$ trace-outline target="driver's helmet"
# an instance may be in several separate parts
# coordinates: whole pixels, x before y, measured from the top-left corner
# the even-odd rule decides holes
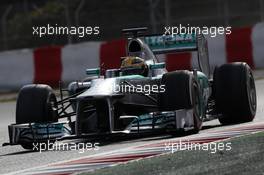
[[[143,59],[139,57],[130,56],[126,57],[122,57],[121,69],[122,75],[140,75],[147,76],[148,74],[148,67],[144,60],[145,59]]]

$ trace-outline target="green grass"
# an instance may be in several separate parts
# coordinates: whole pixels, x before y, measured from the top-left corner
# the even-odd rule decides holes
[[[145,159],[115,166],[110,168],[105,168],[97,170],[93,172],[86,173],[82,173],[82,175],[150,175],[163,174],[168,175],[181,174],[202,174],[200,175],[209,174],[257,174],[264,175],[264,132],[254,134],[235,138],[221,142],[225,144],[230,142],[232,149],[228,151],[218,151],[215,153],[210,153],[210,151],[194,151],[179,151],[172,154],[167,154],[152,158]]]

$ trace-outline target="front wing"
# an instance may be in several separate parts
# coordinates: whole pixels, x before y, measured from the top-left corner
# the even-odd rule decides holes
[[[100,133],[100,132],[85,134],[77,135],[72,135],[67,123],[59,123],[61,122],[53,123],[40,123],[18,124],[12,124],[8,126],[9,134],[9,138],[10,142],[2,145],[16,145],[26,143],[31,143],[35,142],[38,143],[45,142],[48,140],[52,140],[54,141],[59,140],[72,139],[86,137],[90,137],[98,135],[132,134],[140,134],[149,133],[153,132],[157,130],[170,131],[184,130],[187,131],[193,129],[194,124],[193,115],[193,110],[180,109],[182,110],[171,111],[155,112],[146,114],[138,116],[120,116],[120,120],[128,119],[129,117],[133,121],[122,131],[116,131]]]

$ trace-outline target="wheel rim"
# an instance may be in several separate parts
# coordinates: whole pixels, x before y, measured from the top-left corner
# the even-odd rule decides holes
[[[57,113],[58,107],[57,101],[55,95],[51,95],[48,102],[48,111],[51,111],[47,113],[51,113],[48,115],[52,115],[49,117],[52,117],[52,121],[57,121],[58,117],[58,111]]]
[[[194,84],[194,99],[193,97],[194,101],[193,105],[194,113],[194,120],[196,120],[195,123],[195,127],[198,127],[195,129],[200,129],[202,125],[201,123],[202,121],[202,113],[200,103],[200,96],[198,88],[198,86],[195,82]]]
[[[251,71],[249,74],[248,84],[247,82],[247,84],[248,98],[250,106],[250,111],[251,109],[252,114],[255,114],[256,108],[256,92],[254,79]]]

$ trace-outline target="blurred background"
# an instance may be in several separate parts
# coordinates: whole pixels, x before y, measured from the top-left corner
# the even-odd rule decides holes
[[[130,27],[147,26],[152,33],[160,32],[165,25],[175,26],[181,24],[185,25],[188,24],[195,26],[228,26],[237,27],[250,26],[264,20],[264,0],[204,0],[202,1],[192,0],[113,0],[109,1],[89,0],[2,0],[0,3],[0,51],[24,48],[30,48],[49,45],[62,45],[76,43],[85,41],[108,40],[121,37],[121,29]],[[40,38],[32,35],[32,26],[44,26],[48,24],[66,26],[100,26],[100,37],[88,37],[80,38],[76,36],[47,36]]]
[[[219,36],[214,38],[207,37],[209,50],[210,63],[212,67],[229,62],[241,61],[246,62],[253,68],[264,68],[264,0],[170,0],[113,0],[109,1],[89,0],[0,0],[0,91],[19,90],[24,84],[39,83],[49,84],[54,87],[58,87],[59,81],[64,82],[65,87],[70,81],[82,80],[85,76],[85,69],[99,67],[103,70],[111,68],[118,68],[120,64],[120,57],[125,56],[126,52],[126,43],[122,36],[121,29],[132,27],[140,27],[145,26],[149,28],[149,33],[155,33],[164,32],[164,26],[180,26],[178,24],[194,26],[205,26],[209,27],[214,26],[232,27],[232,34]],[[87,35],[81,38],[76,35],[51,35],[42,37],[34,36],[32,27],[37,27],[46,26],[49,24],[55,26],[79,27],[96,26],[100,27],[100,35]],[[183,69],[190,69],[197,66],[197,55],[193,53],[161,55],[161,60],[166,61],[168,70]]]

